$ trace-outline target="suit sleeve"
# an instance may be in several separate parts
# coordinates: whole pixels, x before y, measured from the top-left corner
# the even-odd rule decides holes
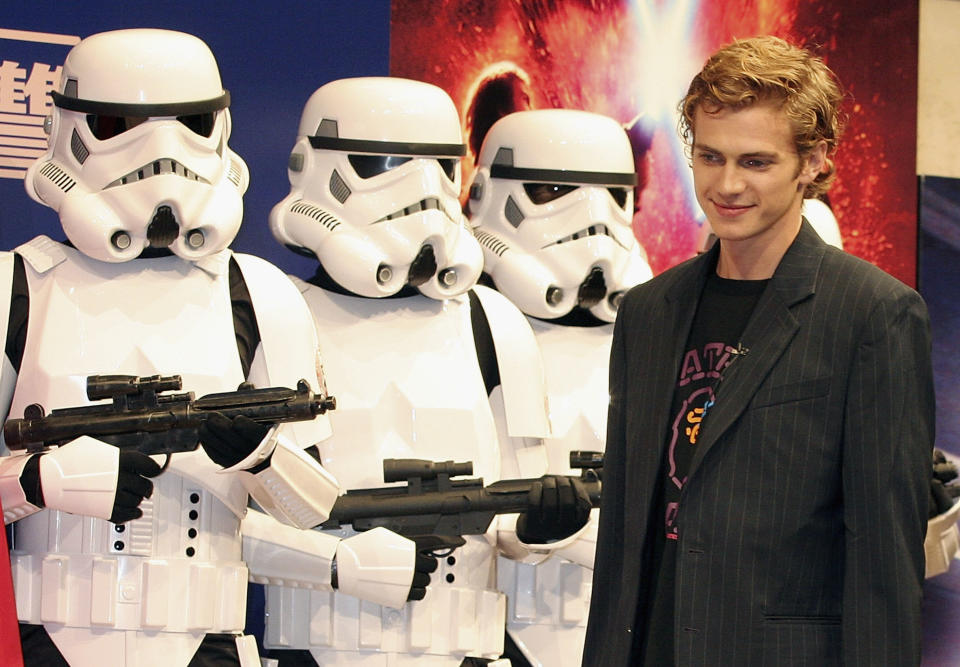
[[[845,544],[842,634],[844,665],[916,665],[920,662],[922,585],[924,577],[924,549],[934,429],[934,403],[929,320],[925,304],[916,292],[910,290],[877,302],[869,316],[851,369],[845,413],[843,469]]]
[[[618,584],[622,582],[625,475],[625,421],[624,408],[627,366],[624,316],[626,308],[622,308],[615,324],[609,366],[609,401],[602,493],[591,603],[582,663],[583,667],[610,664],[606,652],[611,650],[611,636],[619,631],[610,625],[617,621]]]

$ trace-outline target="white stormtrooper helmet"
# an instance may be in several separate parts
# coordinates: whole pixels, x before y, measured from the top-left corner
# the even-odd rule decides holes
[[[625,130],[611,118],[590,112],[562,109],[520,111],[498,119],[485,137],[479,159],[479,168],[470,189],[469,207],[474,233],[483,248],[485,270],[498,288],[526,314],[546,320],[567,316],[577,307],[588,311],[601,321],[612,322],[624,291],[653,276],[632,231],[633,189],[636,181],[634,160]]]
[[[366,297],[387,297],[410,285],[431,298],[444,299],[464,292],[474,285],[482,269],[482,252],[468,228],[459,203],[461,184],[460,158],[465,154],[458,114],[449,94],[432,84],[399,78],[365,77],[333,81],[317,89],[307,101],[287,168],[292,192],[272,209],[269,219],[274,236],[294,251],[317,257],[325,273],[340,287]]]
[[[29,169],[24,184],[31,198],[56,210],[68,239],[85,255],[108,262],[123,262],[139,256],[145,248],[166,249],[185,259],[194,260],[222,250],[234,239],[242,219],[242,196],[248,186],[248,166],[226,146],[230,132],[229,95],[222,87],[216,62],[208,47],[198,38],[184,33],[152,29],[132,29],[100,33],[82,40],[70,50],[63,67],[60,91],[52,93],[55,107],[48,120],[49,148]]]
[[[803,200],[802,214],[811,224],[823,240],[830,245],[842,250],[843,244],[838,222],[830,206],[821,199],[809,198]]]

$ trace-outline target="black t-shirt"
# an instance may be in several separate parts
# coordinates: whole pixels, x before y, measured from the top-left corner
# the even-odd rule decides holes
[[[768,280],[730,280],[711,274],[706,283],[694,317],[673,395],[670,426],[662,458],[662,468],[648,526],[648,556],[642,580],[650,582],[640,600],[634,636],[637,642],[631,664],[661,666],[673,665],[676,546],[678,538],[676,522],[683,488],[704,420],[712,403],[716,386],[725,368],[736,358],[742,332]]]

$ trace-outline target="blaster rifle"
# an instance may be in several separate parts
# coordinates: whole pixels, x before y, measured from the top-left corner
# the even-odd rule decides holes
[[[358,532],[381,526],[411,539],[417,538],[424,550],[433,553],[462,546],[465,542],[462,536],[484,534],[496,515],[522,512],[528,509],[530,488],[539,479],[506,479],[484,486],[482,478],[450,479],[473,474],[472,462],[436,462],[420,459],[384,459],[383,464],[384,483],[406,481],[406,485],[350,490],[337,498],[328,520],[319,527],[332,530],[349,524]],[[578,479],[585,485],[593,507],[599,507],[603,458],[600,452],[578,452],[570,453],[571,467],[581,469]]]
[[[47,416],[40,404],[31,404],[25,409],[23,418],[8,419],[2,430],[7,448],[40,452],[52,446],[64,444],[82,435],[88,435],[123,449],[135,449],[148,455],[193,451],[199,446],[198,429],[214,411],[230,418],[242,415],[257,422],[269,424],[294,421],[307,421],[336,407],[336,401],[332,396],[314,394],[305,380],[300,379],[295,390],[284,387],[255,388],[249,383],[241,384],[237,391],[208,394],[195,400],[193,391],[166,395],[162,392],[182,389],[180,375],[139,377],[130,375],[96,375],[87,377],[86,396],[92,401],[108,399],[112,402],[52,410]]]

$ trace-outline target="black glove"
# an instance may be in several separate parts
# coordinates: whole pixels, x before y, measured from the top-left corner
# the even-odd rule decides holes
[[[541,544],[565,538],[580,530],[587,523],[592,505],[588,493],[580,480],[574,477],[559,475],[545,475],[532,485],[528,498],[529,508],[519,516],[516,528],[517,535],[521,541],[530,544]]]
[[[259,423],[241,415],[231,419],[218,412],[213,412],[201,425],[198,430],[200,443],[208,457],[223,468],[232,467],[250,455],[260,444],[270,429],[269,425]],[[269,465],[269,457],[249,470],[254,473],[262,471]]]
[[[413,537],[417,549],[414,574],[407,599],[414,601],[421,600],[425,597],[427,588],[431,581],[430,574],[437,570],[437,558],[448,556],[454,547],[446,539],[433,535]],[[463,544],[463,540],[459,540],[457,544]]]
[[[114,523],[122,523],[142,517],[142,510],[138,507],[142,501],[152,495],[153,485],[149,478],[159,475],[164,469],[148,456],[135,450],[120,450],[118,460],[118,476],[113,508],[109,520]],[[40,482],[39,467],[42,454],[32,457],[26,464],[21,474],[20,482],[28,502],[38,507],[46,507]]]
[[[117,490],[115,495],[113,511],[109,520],[115,523],[122,523],[142,516],[142,510],[138,507],[142,500],[151,496],[153,491],[153,485],[149,478],[155,477],[161,473],[163,468],[148,456],[135,450],[121,450],[119,454],[119,470]]]
[[[406,599],[414,601],[421,600],[425,597],[427,588],[431,581],[430,574],[436,571],[437,567],[437,563],[436,558],[429,554],[425,554],[418,552],[416,555],[415,568],[410,590]]]

